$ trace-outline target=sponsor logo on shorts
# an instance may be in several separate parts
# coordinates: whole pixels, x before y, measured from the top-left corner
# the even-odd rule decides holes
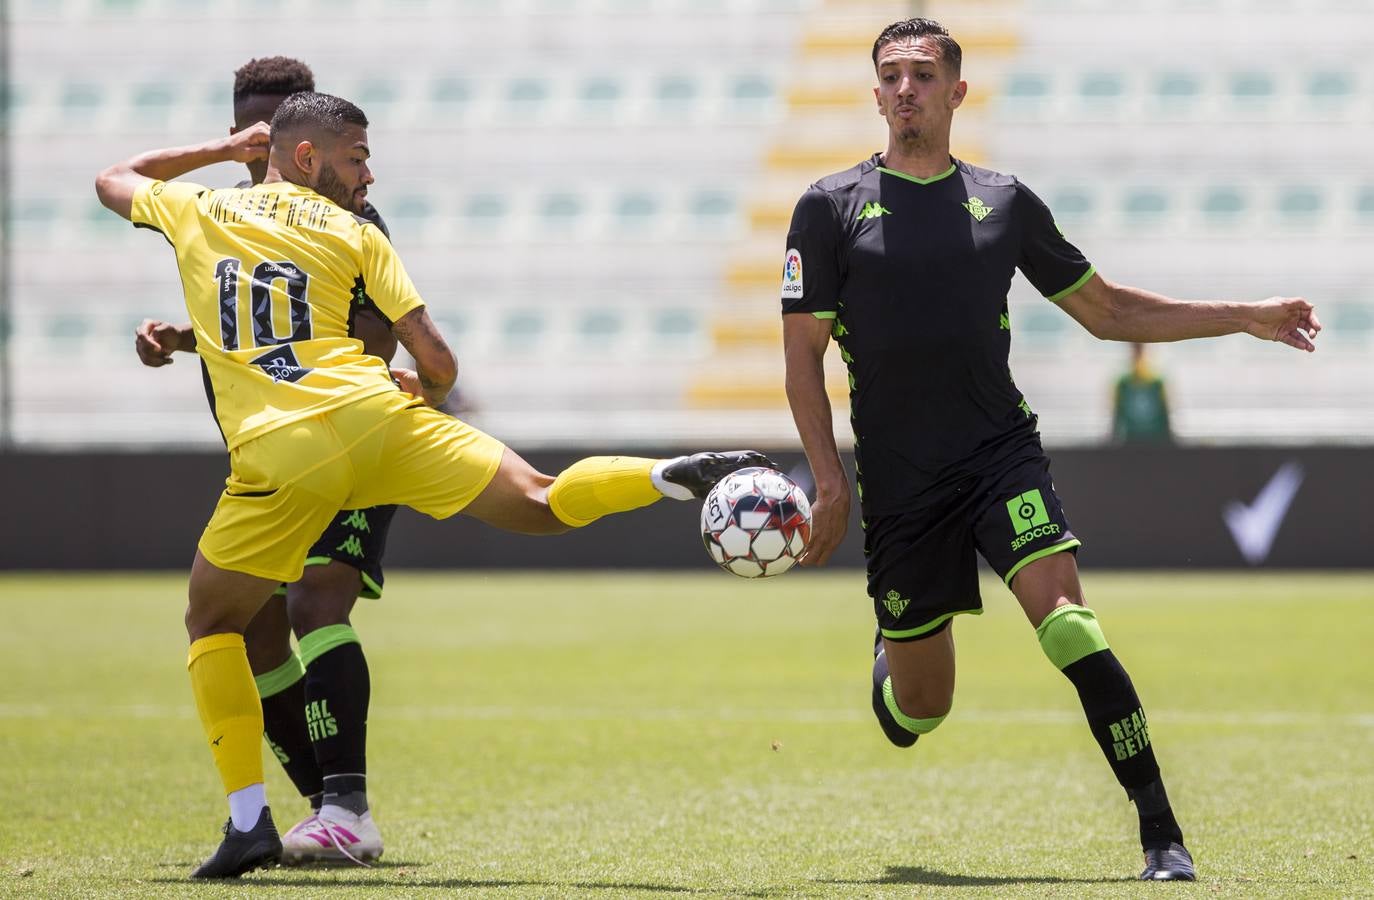
[[[1017,536],[1011,543],[1011,548],[1014,552],[1035,539],[1061,534],[1062,529],[1058,524],[1050,522],[1048,513],[1040,489],[1034,489],[1012,498],[1005,504]]]
[[[786,251],[782,285],[782,299],[799,299],[803,293],[803,277],[802,260],[798,250],[790,248]]]
[[[894,618],[900,617],[909,604],[911,598],[905,598],[901,597],[899,592],[894,589],[888,591],[882,601],[884,606]]]

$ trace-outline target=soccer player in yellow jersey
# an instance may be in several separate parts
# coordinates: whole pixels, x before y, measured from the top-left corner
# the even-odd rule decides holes
[[[555,534],[668,497],[701,497],[729,471],[769,462],[756,452],[702,453],[665,460],[602,456],[580,460],[555,477],[543,475],[498,441],[431,408],[444,400],[456,380],[456,361],[390,244],[373,225],[350,212],[371,183],[365,115],[349,101],[321,93],[296,93],[280,104],[269,128],[262,124],[204,144],[146,152],[102,171],[95,184],[102,203],[134,224],[160,231],[174,247],[198,352],[206,366],[230,457],[231,477],[200,539],[191,572],[186,623],[190,642],[188,669],[203,728],[228,798],[230,814],[221,845],[192,877],[233,877],[277,862],[282,847],[266,803],[260,745],[263,715],[243,644],[242,630],[280,583],[299,579],[306,551],[338,510],[396,502],[441,519],[461,511],[496,527],[528,534]],[[364,291],[418,365],[398,389],[385,362],[364,353],[348,328],[355,290]],[[207,164],[267,158],[265,182],[246,189],[213,190],[172,179]]]

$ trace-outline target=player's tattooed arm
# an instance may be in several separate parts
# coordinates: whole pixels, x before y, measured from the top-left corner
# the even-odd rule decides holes
[[[1253,303],[1235,301],[1179,300],[1137,288],[1115,284],[1095,274],[1081,288],[1059,301],[1059,305],[1098,339],[1137,342],[1160,342],[1243,333],[1310,352],[1316,348],[1313,340],[1322,327],[1312,304],[1299,297],[1276,297]]]
[[[248,162],[267,158],[270,131],[267,123],[260,122],[225,138],[218,138],[201,144],[148,151],[109,167],[97,175],[95,187],[101,203],[127,220],[131,217],[134,194],[141,185],[150,181],[163,181],[175,178],[202,167],[221,162]]]
[[[429,406],[438,407],[448,395],[457,379],[457,360],[424,306],[420,307],[406,314],[392,324],[392,331],[397,339],[416,362],[416,376],[422,397]]]
[[[157,320],[145,319],[135,330],[135,348],[140,361],[147,367],[159,367],[172,364],[174,351],[195,352],[196,342],[194,331],[190,323],[175,325]]]

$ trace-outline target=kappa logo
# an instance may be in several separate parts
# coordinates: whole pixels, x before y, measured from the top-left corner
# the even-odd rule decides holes
[[[802,261],[799,251],[790,247],[786,252],[782,285],[782,300],[799,299],[803,294],[803,272]]]
[[[980,198],[974,197],[970,197],[967,202],[962,204],[967,211],[973,216],[976,221],[981,222],[990,214],[994,211],[994,207],[986,206]]]
[[[896,589],[887,591],[883,601],[885,607],[893,617],[900,617],[910,603],[910,598],[903,598]]]
[[[364,510],[354,510],[349,517],[345,520],[344,525],[357,531],[366,532],[370,532],[370,527]]]
[[[364,547],[356,534],[349,535],[345,541],[335,548],[336,552],[345,552],[354,557],[360,557],[364,555]]]
[[[250,360],[250,364],[258,366],[272,378],[274,383],[287,382],[297,382],[311,372],[311,368],[301,366],[292,348],[288,345],[283,345],[274,348],[254,359]]]
[[[892,215],[891,211],[883,207],[880,203],[872,202],[867,202],[856,218],[856,222],[879,217],[883,215]]]

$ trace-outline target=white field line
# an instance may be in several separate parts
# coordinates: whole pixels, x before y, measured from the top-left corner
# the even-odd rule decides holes
[[[843,724],[867,721],[872,714],[866,707],[820,709],[719,707],[694,709],[655,707],[650,708],[540,707],[532,717],[529,707],[497,705],[380,705],[369,710],[369,721],[479,721],[502,720],[579,721],[786,722],[805,724]],[[1337,714],[1267,710],[1208,712],[1173,710],[1149,711],[1150,722],[1173,725],[1324,727],[1374,727],[1374,712]],[[41,703],[0,703],[0,719],[195,719],[192,705],[141,704],[105,706],[52,705]],[[961,709],[956,703],[950,720],[986,724],[1076,726],[1082,723],[1082,712],[1070,709],[1040,710]]]

